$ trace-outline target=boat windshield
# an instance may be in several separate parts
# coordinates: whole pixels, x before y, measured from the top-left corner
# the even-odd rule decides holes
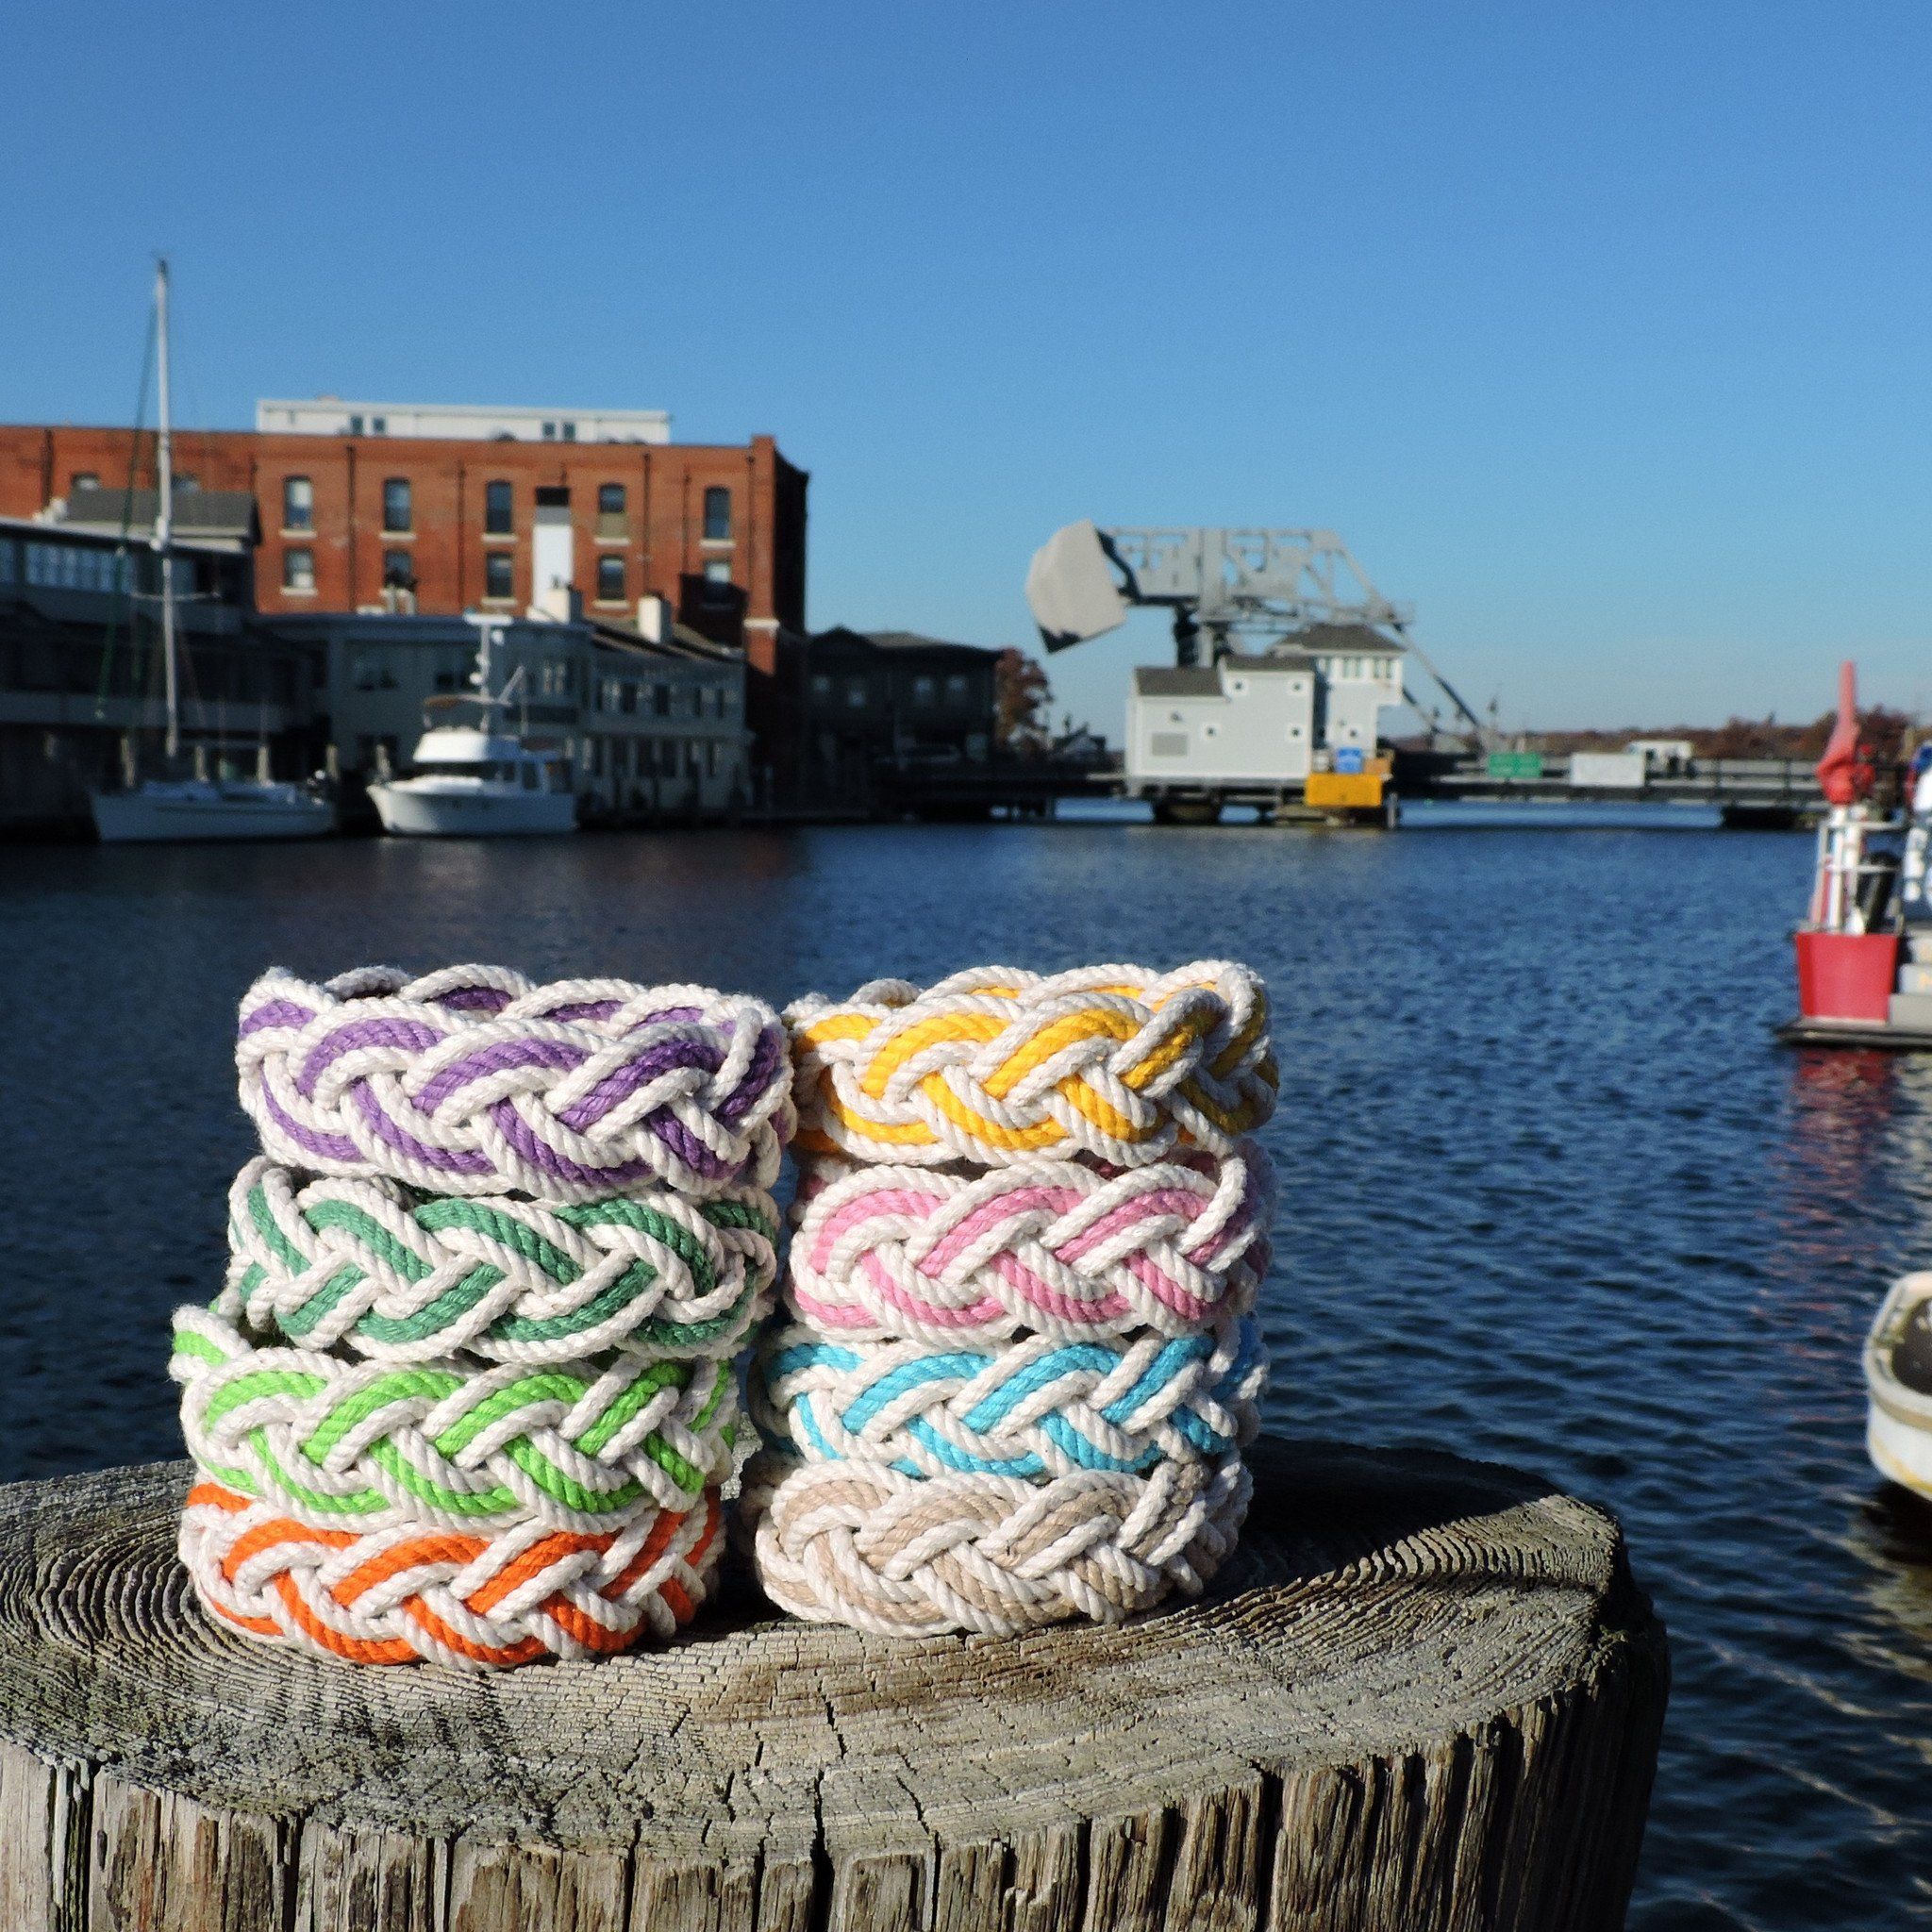
[[[518,761],[507,760],[437,761],[418,766],[418,775],[431,777],[446,776],[476,782],[516,783],[518,776]]]

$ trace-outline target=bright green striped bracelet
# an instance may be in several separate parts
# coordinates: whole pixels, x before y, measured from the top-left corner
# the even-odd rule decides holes
[[[408,1524],[487,1531],[535,1519],[554,1527],[594,1532],[617,1527],[646,1507],[686,1511],[732,1472],[741,1427],[733,1366],[724,1360],[655,1358],[616,1350],[591,1360],[533,1367],[512,1362],[477,1368],[457,1361],[386,1363],[294,1347],[258,1346],[220,1311],[191,1308],[176,1310],[170,1374],[183,1386],[182,1424],[190,1453],[206,1474],[247,1497],[272,1502],[311,1527],[366,1531]]]

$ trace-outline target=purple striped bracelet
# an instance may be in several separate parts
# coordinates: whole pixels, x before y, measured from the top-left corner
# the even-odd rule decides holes
[[[508,969],[462,965],[416,978],[389,968],[364,968],[316,985],[277,969],[261,975],[242,1001],[237,1053],[241,1098],[270,1157],[316,1174],[391,1176],[433,1192],[474,1195],[519,1192],[554,1201],[581,1200],[652,1182],[704,1195],[738,1184],[769,1186],[793,1125],[786,1038],[774,1012],[758,1000],[691,986],[644,987],[611,979],[572,979],[541,986]]]

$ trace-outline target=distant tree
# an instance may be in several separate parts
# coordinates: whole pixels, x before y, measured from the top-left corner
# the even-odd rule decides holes
[[[1535,748],[1549,752],[1617,750],[1636,739],[1681,739],[1690,741],[1702,759],[1783,758],[1814,761],[1821,756],[1835,723],[1836,711],[1827,711],[1805,724],[1779,724],[1774,715],[1759,720],[1734,716],[1718,727],[1679,724],[1554,731],[1532,734]],[[1882,771],[1898,762],[1920,727],[1909,715],[1881,705],[1859,710],[1859,737],[1874,763]]]
[[[1045,668],[1035,658],[1012,646],[1002,650],[995,666],[996,738],[1000,748],[1012,755],[1030,758],[1043,755],[1051,741],[1050,707],[1053,698]]]

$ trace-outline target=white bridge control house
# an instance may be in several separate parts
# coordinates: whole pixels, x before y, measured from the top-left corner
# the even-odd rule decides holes
[[[1128,791],[1181,782],[1299,783],[1308,775],[1318,728],[1315,665],[1311,657],[1284,655],[1264,662],[1225,660],[1210,667],[1139,667],[1133,673],[1128,709],[1125,765]]]
[[[1331,633],[1316,649],[1290,647],[1227,657],[1213,665],[1177,668],[1140,667],[1133,674],[1126,722],[1125,775],[1130,795],[1179,786],[1291,787],[1301,785],[1317,766],[1316,754],[1357,749],[1365,758],[1374,757],[1382,712],[1403,703],[1402,650],[1389,639],[1364,627],[1319,627]]]
[[[1172,611],[1175,666],[1136,670],[1128,696],[1124,773],[1127,795],[1152,799],[1158,818],[1170,806],[1211,818],[1224,802],[1250,802],[1265,813],[1299,802],[1315,808],[1384,813],[1389,765],[1377,758],[1383,713],[1405,704],[1404,662],[1411,656],[1442,683],[1408,635],[1409,612],[1378,593],[1335,532],[1302,528],[1101,527],[1085,521],[1062,527],[1034,556],[1026,578],[1026,597],[1049,653],[1114,630],[1137,606]],[[1472,725],[1480,724],[1446,683],[1442,688]]]

